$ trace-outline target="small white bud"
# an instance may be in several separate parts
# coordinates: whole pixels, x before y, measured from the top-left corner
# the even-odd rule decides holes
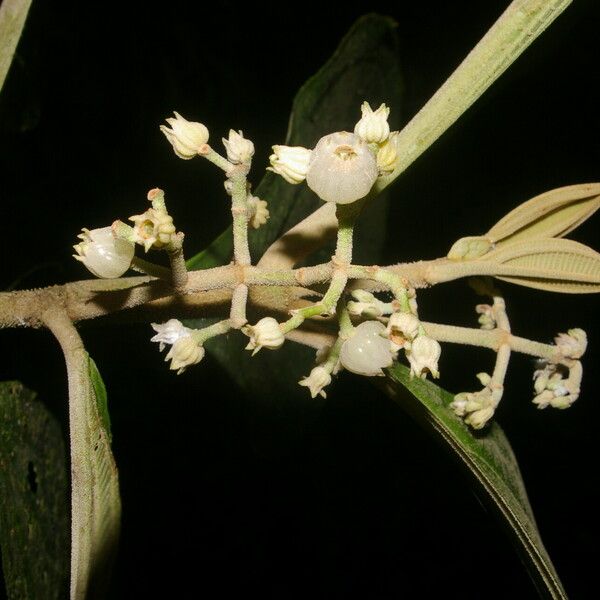
[[[223,138],[222,141],[226,149],[228,159],[231,163],[235,164],[250,163],[255,151],[254,145],[252,141],[243,137],[243,131],[238,132],[230,129],[228,139]]]
[[[312,151],[306,148],[300,146],[292,147],[281,145],[276,145],[272,147],[273,153],[269,158],[271,166],[266,169],[281,176],[288,182],[292,184],[300,184],[306,177],[312,153]]]
[[[324,201],[340,204],[349,204],[367,195],[378,177],[378,170],[376,160],[366,143],[356,135],[346,132],[337,132],[321,138],[314,149],[306,175],[307,185]]]
[[[476,311],[480,316],[478,319],[481,329],[488,330],[493,330],[496,326],[496,322],[494,317],[493,308],[491,305],[484,304],[480,304],[476,306]]]
[[[205,125],[201,123],[188,121],[175,111],[175,118],[167,118],[166,121],[171,127],[171,129],[164,125],[160,125],[160,129],[172,146],[177,156],[183,159],[190,159],[197,155],[199,148],[208,142],[209,136],[209,132]]]
[[[266,223],[270,216],[266,201],[253,196],[249,196],[247,202],[251,215],[248,223],[255,229],[257,229]]]
[[[140,215],[134,215],[128,218],[134,222],[132,240],[136,243],[143,245],[146,252],[151,248],[159,249],[170,244],[176,231],[172,217],[164,210],[159,210],[150,208]]]
[[[326,399],[326,395],[324,388],[331,383],[331,374],[327,369],[321,366],[316,366],[311,371],[310,375],[299,381],[299,385],[308,387],[312,398],[314,398],[319,395]]]
[[[73,246],[77,254],[73,255],[75,259],[83,263],[89,271],[99,278],[117,278],[124,274],[130,267],[135,251],[134,244],[129,241],[114,237],[111,226],[92,230],[82,228],[82,233],[77,236],[83,241]]]
[[[376,160],[379,171],[381,175],[389,174],[394,170],[397,157],[397,150],[396,139],[399,132],[392,132],[389,137],[381,146],[377,152]]]
[[[369,103],[365,101],[361,106],[362,117],[355,126],[354,133],[367,143],[372,143],[381,144],[390,136],[390,128],[387,120],[390,112],[390,110],[385,104],[381,104],[377,110],[373,111]]]
[[[427,370],[435,378],[439,378],[438,363],[441,353],[441,346],[437,341],[425,335],[419,335],[412,343],[411,347],[405,352],[411,367],[411,376],[425,377]]]
[[[555,338],[555,342],[562,356],[571,359],[579,359],[585,353],[587,346],[587,336],[584,330],[578,328],[568,329],[568,333],[561,333]]]
[[[170,370],[177,370],[178,375],[184,372],[186,368],[201,361],[204,356],[205,352],[204,348],[195,341],[192,336],[188,335],[179,339],[172,345],[171,349],[165,358],[165,361],[171,360]]]
[[[161,324],[155,323],[150,324],[157,333],[151,339],[151,341],[159,343],[159,350],[163,351],[166,345],[172,345],[181,338],[189,336],[192,330],[186,327],[177,319],[171,319],[166,322]]]
[[[494,407],[490,406],[481,409],[470,413],[469,415],[465,417],[464,421],[474,429],[479,430],[483,428],[489,421],[494,415],[495,411]]]
[[[252,355],[256,354],[261,348],[265,348],[273,350],[281,347],[285,340],[284,336],[278,323],[273,317],[266,317],[258,321],[256,325],[244,327],[243,332],[251,338],[245,349],[253,351]]]
[[[344,368],[359,375],[370,376],[383,375],[382,369],[391,366],[393,358],[388,340],[384,337],[386,327],[378,321],[366,321],[356,327],[353,336],[343,343],[340,355],[340,361]]]

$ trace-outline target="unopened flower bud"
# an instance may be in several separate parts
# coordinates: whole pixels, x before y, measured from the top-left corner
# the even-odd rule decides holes
[[[363,102],[361,107],[362,117],[355,126],[354,133],[367,143],[372,143],[381,144],[387,139],[390,133],[390,128],[387,120],[390,112],[390,110],[385,104],[381,104],[377,110],[374,112],[368,102]]]
[[[250,196],[247,201],[248,207],[251,214],[249,221],[250,226],[257,229],[263,225],[268,221],[270,214],[267,205],[267,201],[258,198],[253,196]]]
[[[331,383],[331,374],[327,369],[321,366],[317,366],[312,369],[310,374],[308,377],[304,377],[299,383],[299,385],[308,387],[312,398],[314,398],[319,395],[326,399],[326,395],[324,388]]]
[[[386,327],[378,321],[366,321],[357,326],[352,337],[345,341],[341,348],[340,361],[344,368],[359,375],[370,376],[383,375],[382,369],[391,366],[393,358],[388,340],[384,337]]]
[[[367,195],[378,177],[377,163],[366,142],[356,135],[346,132],[337,132],[321,138],[313,151],[306,177],[308,186],[324,201],[340,204],[349,204]]]
[[[73,255],[75,259],[83,263],[86,268],[96,276],[102,278],[117,278],[124,274],[130,267],[135,251],[134,244],[126,240],[114,237],[111,226],[92,230],[82,228],[82,233],[77,236],[83,241],[73,246],[77,254]]]
[[[489,421],[494,415],[495,411],[494,406],[488,406],[481,409],[470,413],[469,415],[465,417],[464,421],[474,429],[479,430],[483,428]]]
[[[201,123],[188,121],[175,111],[175,118],[167,118],[166,121],[171,127],[171,129],[164,125],[160,125],[160,129],[171,144],[177,156],[183,159],[190,159],[197,155],[199,148],[208,142],[209,136],[209,132],[205,125]]]
[[[292,184],[299,184],[306,178],[312,151],[306,148],[300,146],[292,147],[281,145],[276,145],[272,147],[274,152],[269,158],[271,166],[266,169],[281,176],[288,182]]]
[[[273,350],[281,347],[285,340],[283,333],[276,319],[269,317],[265,317],[257,322],[257,324],[253,326],[248,325],[243,329],[244,333],[250,337],[250,341],[246,347],[247,350],[253,350],[252,355],[256,354],[260,349],[265,348]]]
[[[411,367],[411,376],[425,377],[427,371],[435,378],[439,378],[438,363],[441,353],[441,346],[437,341],[425,335],[419,335],[412,343],[410,348],[406,353],[408,359]]]
[[[555,342],[562,356],[571,359],[579,359],[584,354],[587,347],[587,336],[584,330],[577,328],[569,329],[567,334],[561,333],[555,338]]]
[[[387,140],[382,144],[377,153],[376,159],[379,171],[382,175],[391,173],[395,168],[397,153],[396,138],[399,132],[392,132]]]
[[[255,151],[253,142],[250,140],[243,137],[243,131],[238,132],[230,129],[228,139],[223,138],[222,141],[226,149],[228,159],[231,163],[235,164],[250,163]]]
[[[171,360],[170,370],[177,370],[178,375],[184,372],[186,368],[201,361],[204,356],[205,352],[204,348],[195,341],[192,336],[188,335],[179,339],[172,345],[171,349],[165,358],[165,361]]]

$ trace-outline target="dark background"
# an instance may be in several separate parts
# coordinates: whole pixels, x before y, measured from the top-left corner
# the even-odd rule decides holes
[[[390,598],[394,597],[535,598],[533,587],[500,528],[475,499],[451,460],[400,409],[360,378],[345,374],[332,386],[327,400],[297,405],[286,397],[247,398],[230,382],[211,357],[179,378],[167,371],[145,324],[115,328],[84,327],[82,334],[107,383],[124,504],[122,543],[111,597],[225,597],[258,593],[264,598]],[[157,127],[173,109],[207,124],[215,141],[231,127],[242,128],[257,146],[253,179],[258,180],[272,144],[283,142],[294,91],[324,62],[358,15],[376,10],[397,19],[407,94],[404,107],[392,107],[405,123],[431,95],[501,13],[507,1],[445,3],[314,3],[244,6],[222,1],[208,13],[200,4],[94,3],[34,2],[18,54],[0,100],[0,209],[3,214],[0,287],[33,288],[87,277],[69,254],[81,226],[98,227],[144,210],[146,190],[158,185],[167,190],[172,214],[187,232],[188,256],[203,248],[229,223],[216,170],[176,159]],[[597,35],[600,19],[598,3],[578,0],[463,118],[396,183],[384,262],[439,257],[461,236],[481,233],[515,205],[550,188],[599,179]],[[515,333],[544,341],[574,325],[590,334],[581,399],[568,411],[537,411],[531,403],[531,360],[515,355],[498,418],[514,446],[546,546],[571,598],[591,598],[596,587],[597,483],[599,301],[593,296],[570,297],[507,286],[503,286]],[[18,379],[38,391],[64,423],[67,396],[62,361],[51,337],[44,332],[4,331],[1,342],[8,355],[0,366],[1,379]],[[476,297],[460,282],[420,294],[421,315],[427,319],[473,325]],[[441,360],[442,384],[452,391],[475,389],[474,373],[491,366],[491,355],[447,347]],[[577,240],[600,248],[597,217],[573,234]],[[293,373],[291,387],[302,373]]]

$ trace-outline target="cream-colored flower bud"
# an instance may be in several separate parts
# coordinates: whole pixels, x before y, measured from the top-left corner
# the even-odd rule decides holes
[[[399,132],[392,132],[389,137],[381,146],[377,152],[376,160],[377,162],[377,166],[381,175],[389,174],[394,170],[397,157],[397,150],[396,139]]]
[[[319,395],[326,399],[326,395],[324,388],[330,384],[332,379],[329,371],[325,368],[321,366],[316,366],[311,371],[310,375],[299,381],[299,385],[308,387],[312,398],[314,398]]]
[[[82,228],[82,233],[77,236],[83,241],[73,246],[77,254],[73,255],[75,259],[83,263],[89,271],[99,278],[117,278],[124,274],[130,267],[134,254],[134,244],[129,241],[114,237],[111,226],[92,230]]]
[[[494,406],[488,406],[479,410],[478,410],[471,413],[465,417],[464,421],[474,429],[479,430],[483,428],[489,421],[494,415],[495,411]]]
[[[587,336],[584,330],[577,328],[569,329],[567,334],[561,333],[555,338],[555,342],[562,356],[571,359],[579,359],[585,353],[587,346]]]
[[[347,132],[337,132],[321,138],[313,151],[306,176],[307,184],[319,197],[325,201],[340,204],[349,204],[367,195],[375,182],[379,174],[376,161],[366,142],[354,134]]]
[[[377,321],[367,321],[357,326],[352,337],[345,341],[340,352],[340,361],[343,367],[352,372],[360,375],[369,376],[383,375],[382,369],[391,366],[393,359],[388,340],[384,337],[385,333],[385,326]]]
[[[160,129],[172,146],[177,156],[183,159],[190,159],[196,156],[200,147],[207,143],[209,138],[209,132],[205,125],[201,123],[188,121],[175,111],[175,118],[167,118],[166,121],[171,127],[171,129],[164,125],[160,125]]]
[[[251,338],[245,349],[252,350],[252,355],[256,354],[260,349],[265,348],[273,350],[281,347],[285,340],[283,333],[276,319],[270,317],[266,317],[258,321],[256,325],[244,327],[243,332]]]
[[[151,208],[139,215],[134,215],[128,218],[134,222],[132,238],[134,242],[144,246],[146,252],[151,248],[160,249],[172,243],[176,230],[171,216],[164,210],[159,210]]]
[[[491,305],[485,304],[478,304],[475,309],[480,316],[478,319],[481,329],[488,330],[493,330],[496,326],[496,322],[494,317],[493,308]]]
[[[377,110],[373,111],[369,103],[365,101],[361,107],[362,117],[355,126],[354,133],[360,137],[364,142],[371,143],[381,144],[390,136],[390,128],[387,120],[390,112],[390,110],[385,104],[381,104]]]
[[[255,151],[254,145],[252,141],[243,137],[243,131],[236,132],[230,128],[228,139],[223,138],[222,141],[226,149],[228,159],[231,163],[235,164],[250,163]]]
[[[171,349],[165,358],[165,361],[171,360],[170,370],[177,370],[178,375],[184,372],[186,368],[201,361],[204,356],[205,352],[204,348],[195,341],[190,334],[179,339],[172,345]]]
[[[271,166],[266,169],[281,176],[287,181],[292,184],[300,184],[306,177],[312,153],[312,151],[306,148],[300,146],[292,147],[281,145],[276,145],[272,147],[273,153],[269,158]]]
[[[391,342],[394,344],[396,349],[404,348],[418,336],[420,325],[419,319],[413,314],[402,312],[396,312],[390,316],[386,330],[386,333]]]
[[[416,376],[424,378],[428,371],[435,378],[439,378],[438,363],[441,353],[441,346],[437,341],[425,335],[419,335],[412,343],[410,348],[406,353],[408,359],[411,367],[411,376]]]
[[[253,196],[250,196],[247,201],[248,206],[250,213],[249,223],[252,228],[257,229],[266,223],[270,216],[266,201]]]
[[[151,341],[159,343],[159,350],[163,351],[166,345],[172,345],[180,339],[189,336],[192,330],[186,327],[178,319],[171,319],[166,322],[161,324],[157,323],[152,323],[151,326],[157,332],[156,335],[151,338]]]

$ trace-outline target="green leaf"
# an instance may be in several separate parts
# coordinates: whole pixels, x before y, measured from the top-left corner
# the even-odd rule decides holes
[[[17,45],[23,30],[28,12],[31,4],[31,0],[5,0],[1,3],[0,10],[0,89],[1,91],[12,62]]]
[[[106,390],[96,366],[85,350],[78,348],[66,357],[69,371],[69,399],[71,431],[71,469],[73,480],[78,483],[72,487],[72,542],[71,565],[71,600],[88,600],[105,597],[113,561],[119,539],[121,507],[117,468],[110,448],[110,428],[106,400]]]
[[[386,392],[440,441],[452,451],[476,486],[483,500],[487,502],[507,528],[542,597],[554,600],[568,598],[545,549],[536,525],[514,453],[500,426],[495,422],[483,433],[474,434],[448,407],[454,396],[433,383],[419,378],[410,378],[408,369],[402,365],[396,365],[387,371]]]
[[[336,130],[351,130],[360,116],[360,104],[366,100],[377,106],[383,101],[392,108],[392,123],[398,123],[402,93],[402,81],[399,60],[399,47],[394,20],[377,15],[368,15],[359,19],[346,35],[333,55],[318,72],[303,85],[294,100],[286,144],[313,147],[320,137]],[[293,394],[308,398],[307,392],[294,384],[303,375],[307,375],[314,359],[314,351],[289,342],[276,353],[262,351],[253,358],[242,349],[247,339],[237,332],[207,342],[206,347],[221,363],[235,381],[248,391],[276,393],[281,392],[287,398]],[[276,239],[323,204],[306,185],[291,185],[272,173],[267,173],[256,190],[258,196],[269,201],[270,218],[267,225],[250,234],[251,253],[255,262]],[[376,262],[383,247],[388,201],[383,193],[369,206],[361,217],[356,231],[355,262]],[[212,267],[230,261],[232,252],[231,230],[227,230],[203,252],[188,261],[188,267],[195,269]],[[261,375],[266,368],[270,373],[268,391]],[[322,256],[327,261],[332,252],[330,247]],[[190,326],[204,326],[203,322],[195,321]]]
[[[0,544],[7,595],[10,600],[25,600],[37,598],[48,600],[61,600],[67,595],[69,564],[69,531],[67,462],[60,425],[33,393],[17,382],[2,382],[0,386]]]

